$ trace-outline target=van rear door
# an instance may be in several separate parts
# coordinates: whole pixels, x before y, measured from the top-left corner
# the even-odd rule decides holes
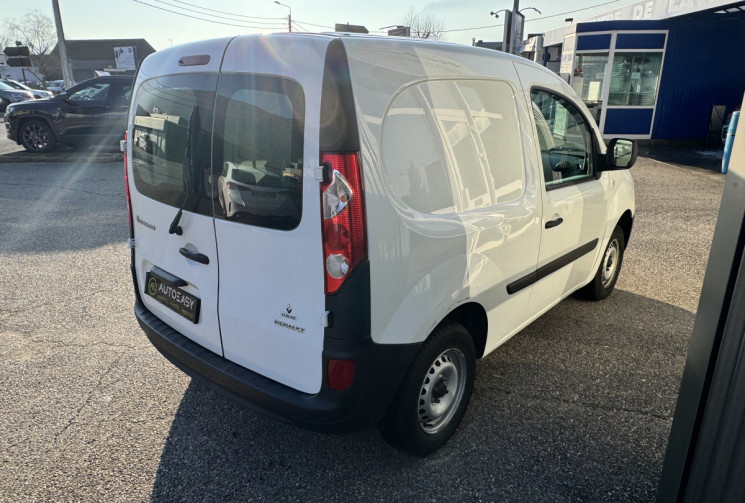
[[[153,314],[180,333],[215,353],[222,355],[217,309],[218,260],[214,228],[212,180],[210,159],[213,113],[220,61],[227,39],[202,44],[195,48],[184,46],[156,53],[143,62],[138,74],[128,128],[129,182],[134,224],[135,268],[142,301]],[[189,56],[189,50],[195,50],[198,57]]]
[[[320,390],[323,376],[322,361],[324,327],[322,321],[325,305],[320,213],[319,181],[314,177],[318,162],[318,128],[320,99],[325,51],[329,39],[318,37],[288,37],[279,35],[268,37],[247,36],[234,39],[227,48],[221,71],[215,118],[214,161],[222,170],[216,183],[215,228],[219,259],[219,316],[225,358],[300,391],[314,393]]]

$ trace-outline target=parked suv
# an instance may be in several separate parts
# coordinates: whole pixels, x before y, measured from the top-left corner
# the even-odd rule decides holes
[[[61,143],[73,145],[97,143],[115,145],[123,136],[126,125],[127,110],[132,88],[133,78],[124,76],[112,76],[91,79],[75,86],[51,98],[16,104],[8,106],[5,115],[5,124],[8,138],[21,145],[30,152],[48,152],[53,150]]]
[[[316,430],[341,430],[377,423],[387,441],[407,452],[422,456],[438,448],[456,431],[473,391],[476,359],[486,356],[565,297],[577,291],[589,299],[604,299],[614,290],[635,214],[634,186],[628,169],[636,160],[636,145],[630,140],[611,139],[607,147],[586,107],[562,78],[535,63],[500,52],[445,43],[347,35],[281,34],[218,39],[169,48],[146,57],[138,72],[127,127],[125,166],[136,318],[155,347],[181,369],[257,411]]]

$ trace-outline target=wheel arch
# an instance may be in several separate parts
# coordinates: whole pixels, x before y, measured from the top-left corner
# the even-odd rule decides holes
[[[618,227],[620,227],[624,235],[624,241],[626,247],[628,244],[633,225],[633,216],[630,210],[627,209],[620,218],[617,224]]]
[[[18,118],[16,133],[17,142],[20,144],[20,133],[23,126],[26,122],[33,120],[40,120],[47,124],[55,138],[59,143],[60,139],[60,135],[59,135],[52,119],[52,118],[46,115],[36,113],[38,114],[34,114],[24,115]]]
[[[464,326],[473,339],[476,357],[480,359],[484,355],[488,330],[488,320],[486,311],[481,305],[475,302],[471,302],[460,305],[444,317],[431,333],[436,332],[437,328],[449,322],[456,322]]]

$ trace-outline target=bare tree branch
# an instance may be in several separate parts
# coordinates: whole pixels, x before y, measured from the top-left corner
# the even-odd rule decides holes
[[[444,40],[445,36],[444,30],[446,29],[446,24],[444,20],[430,12],[418,11],[412,7],[406,13],[404,19],[404,25],[409,26],[411,30],[411,36],[417,38],[439,40]]]
[[[3,33],[0,37],[0,41],[4,45],[14,45],[15,41],[19,41],[28,46],[29,50],[32,55],[44,55],[50,53],[57,41],[56,34],[56,30],[52,19],[46,16],[38,10],[29,10],[21,20],[11,19],[6,20],[2,29]]]

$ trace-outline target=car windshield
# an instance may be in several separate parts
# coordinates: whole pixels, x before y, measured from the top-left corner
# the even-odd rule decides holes
[[[15,90],[14,88],[7,84],[3,82],[0,82],[0,90],[4,90],[9,91]]]

